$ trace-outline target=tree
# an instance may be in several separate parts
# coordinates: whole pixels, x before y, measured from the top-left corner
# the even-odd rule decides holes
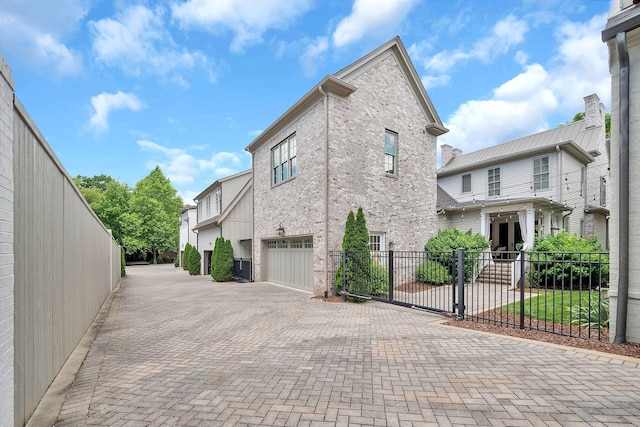
[[[201,260],[201,256],[198,250],[193,246],[189,252],[188,263],[188,270],[190,275],[196,275],[200,274]]]
[[[186,243],[184,251],[182,255],[182,267],[184,270],[188,270],[188,263],[190,252],[191,251],[193,247],[190,243]]]
[[[109,176],[103,174],[93,177],[88,177],[79,175],[73,179],[92,209],[106,228],[111,230],[114,238],[120,245],[123,245],[125,229],[124,216],[129,210],[129,201],[131,190],[127,183],[121,183]]]
[[[126,234],[125,238],[127,251],[145,250],[153,253],[153,262],[157,264],[157,255],[159,251],[173,250],[177,249],[178,237],[179,230],[177,226],[182,205],[182,201],[169,179],[165,177],[160,168],[156,167],[151,173],[138,182],[130,197],[130,211],[124,218],[126,222],[125,230]]]
[[[211,273],[212,279],[219,282],[228,281],[232,279],[233,271],[233,248],[230,240],[227,240],[222,237],[217,237],[211,260]]]

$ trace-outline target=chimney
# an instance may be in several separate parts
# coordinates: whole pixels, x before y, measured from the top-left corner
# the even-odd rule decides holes
[[[462,150],[455,148],[452,151],[453,158],[455,158],[462,154]]]
[[[441,147],[441,167],[445,167],[453,157],[453,147],[447,144],[442,144]]]
[[[585,105],[585,118],[584,125],[585,129],[591,128],[593,127],[604,126],[605,120],[604,110],[604,106],[601,102],[597,94],[593,94],[588,96],[584,97]]]

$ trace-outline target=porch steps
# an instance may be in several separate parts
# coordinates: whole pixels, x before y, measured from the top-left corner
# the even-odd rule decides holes
[[[498,285],[511,286],[512,270],[513,261],[502,261],[496,260],[495,262],[485,266],[483,270],[476,280],[477,282],[481,282],[487,284]]]

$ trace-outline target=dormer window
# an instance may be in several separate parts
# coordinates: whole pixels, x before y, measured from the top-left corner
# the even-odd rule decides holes
[[[533,190],[549,189],[549,157],[541,157],[543,158],[534,159],[533,172]]]

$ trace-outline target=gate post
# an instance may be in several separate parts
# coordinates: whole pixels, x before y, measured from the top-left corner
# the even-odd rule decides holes
[[[520,305],[519,328],[524,330],[524,316],[525,294],[525,251],[521,249],[520,252],[520,295]]]
[[[389,275],[388,279],[389,283],[388,294],[389,302],[393,302],[394,284],[394,253],[393,249],[388,250],[389,264],[389,272],[388,270]]]
[[[458,319],[463,321],[465,312],[464,314],[465,309],[464,304],[464,262],[465,252],[464,248],[459,248],[458,251],[458,302],[457,304],[458,308]]]

